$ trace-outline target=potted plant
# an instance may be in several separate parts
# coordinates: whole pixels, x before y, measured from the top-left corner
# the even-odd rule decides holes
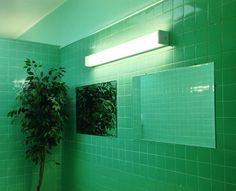
[[[67,92],[67,88],[64,82],[60,81],[65,72],[64,68],[61,67],[57,69],[54,68],[45,73],[41,71],[42,65],[37,64],[34,60],[26,59],[24,67],[27,73],[27,76],[17,99],[20,103],[19,107],[9,112],[8,116],[14,119],[17,118],[20,120],[21,128],[22,132],[25,134],[25,138],[24,142],[26,146],[26,158],[32,160],[35,165],[39,164],[39,179],[37,189],[37,191],[40,191],[43,180],[45,162],[47,154],[51,153],[51,149],[59,144],[62,139],[62,134],[64,123],[68,117],[65,109],[65,105]]]

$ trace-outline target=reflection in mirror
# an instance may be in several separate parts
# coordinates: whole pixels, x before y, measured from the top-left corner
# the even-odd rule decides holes
[[[117,134],[117,85],[116,81],[110,81],[112,82],[107,82],[90,85],[79,87],[76,90],[76,127],[77,133],[94,135],[103,136],[116,136]]]

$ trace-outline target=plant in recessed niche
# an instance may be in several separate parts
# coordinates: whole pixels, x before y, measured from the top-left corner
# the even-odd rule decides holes
[[[91,85],[81,87],[77,88],[76,93],[76,119],[77,131],[78,133],[105,136],[116,136],[116,112],[117,108],[116,103],[116,81],[111,81],[113,82],[108,82]]]
[[[67,119],[67,115],[65,111],[65,104],[66,100],[67,90],[65,83],[60,81],[65,72],[64,68],[60,67],[59,69],[51,69],[45,74],[41,69],[42,65],[39,65],[34,61],[27,59],[24,67],[27,73],[27,76],[20,92],[17,98],[20,102],[20,106],[16,109],[9,112],[8,116],[14,118],[12,119],[19,118],[21,125],[21,130],[25,135],[26,154],[26,158],[31,159],[35,165],[39,164],[39,180],[37,188],[37,191],[40,191],[43,179],[44,170],[46,155],[50,153],[52,148],[58,145],[62,139],[62,132],[64,123]]]

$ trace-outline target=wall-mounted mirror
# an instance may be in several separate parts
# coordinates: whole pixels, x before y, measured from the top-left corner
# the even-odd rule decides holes
[[[133,118],[134,132],[137,138],[152,141],[206,147],[215,148],[215,110],[214,87],[214,64],[212,63],[173,69],[153,74],[135,77],[133,80]]]
[[[77,133],[94,135],[103,136],[117,136],[117,85],[116,81],[111,81],[109,82],[99,83],[80,87],[76,88],[76,127]]]

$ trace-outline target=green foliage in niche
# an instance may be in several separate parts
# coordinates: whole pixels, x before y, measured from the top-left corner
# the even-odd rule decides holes
[[[117,127],[116,123],[117,119],[117,115],[116,94],[117,90],[115,81],[111,81],[113,82],[108,82],[91,85],[81,87],[77,88],[76,93],[76,113],[77,133],[88,134],[103,136],[116,136],[116,131]]]

